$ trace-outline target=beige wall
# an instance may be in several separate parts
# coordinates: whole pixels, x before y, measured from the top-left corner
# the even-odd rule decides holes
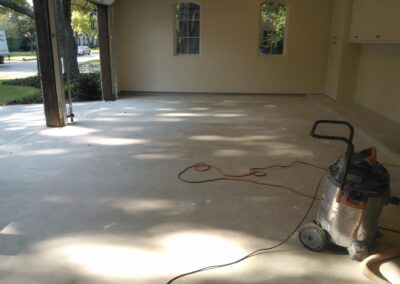
[[[355,98],[356,102],[381,114],[390,119],[400,123],[400,45],[394,44],[366,44],[362,46],[359,66],[357,86]]]
[[[344,103],[353,101],[357,81],[358,63],[360,45],[351,44],[348,40],[352,14],[353,0],[334,0],[333,2],[331,32],[327,66],[327,68],[324,93],[333,99]]]
[[[259,28],[260,18],[259,13],[261,0],[200,0],[201,8],[201,55],[174,56],[174,21],[173,4],[177,1],[167,0],[117,0],[115,6],[115,27],[118,85],[120,91],[172,91],[195,92],[255,92],[278,93],[322,93],[325,77],[331,13],[331,0],[288,0],[289,16],[285,56],[263,56],[258,54]]]

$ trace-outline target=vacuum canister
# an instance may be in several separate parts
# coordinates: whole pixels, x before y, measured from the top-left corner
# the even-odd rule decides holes
[[[300,229],[299,238],[302,244],[309,249],[316,251],[322,250],[327,243],[332,243],[347,248],[352,259],[363,260],[368,254],[368,247],[374,239],[378,231],[378,221],[384,206],[390,202],[390,179],[389,174],[385,168],[377,162],[377,152],[375,147],[354,153],[352,140],[354,135],[354,129],[348,122],[338,121],[324,121],[316,121],[311,134],[315,138],[337,140],[347,143],[348,147],[345,155],[341,157],[327,169],[322,195],[317,216],[314,223],[307,224]],[[317,126],[322,123],[347,125],[350,130],[349,138],[334,136],[328,136],[316,134]]]

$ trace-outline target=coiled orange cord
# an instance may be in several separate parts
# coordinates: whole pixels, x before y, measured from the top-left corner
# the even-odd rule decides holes
[[[267,175],[267,170],[274,168],[290,168],[296,164],[300,164],[310,166],[321,170],[325,170],[327,168],[310,163],[299,161],[295,161],[288,165],[273,165],[261,168],[251,168],[247,173],[235,175],[226,173],[219,168],[215,166],[205,163],[199,163],[188,167],[179,172],[178,177],[181,181],[188,183],[202,183],[218,181],[225,180],[238,181],[250,183],[265,186],[283,189],[291,192],[300,196],[311,199],[315,199],[313,196],[290,187],[284,185],[278,184],[269,183],[258,181],[252,179],[248,179],[245,177],[263,177]],[[219,177],[210,179],[196,180],[190,180],[183,178],[184,174],[191,170],[199,172],[206,172],[214,170],[221,176]],[[317,197],[316,200],[320,200]]]
[[[261,168],[250,168],[247,173],[235,175],[226,173],[217,167],[206,163],[200,163],[189,166],[178,173],[178,178],[182,181],[188,183],[196,184],[217,181],[223,180],[238,181],[244,182],[287,190],[298,195],[311,199],[312,201],[305,214],[294,230],[286,239],[271,247],[259,249],[235,261],[229,263],[218,265],[209,266],[179,275],[169,280],[167,284],[172,283],[181,278],[198,273],[214,269],[225,267],[236,264],[260,253],[269,251],[278,248],[284,244],[294,235],[306,218],[311,210],[315,201],[320,199],[316,196],[322,180],[322,176],[317,186],[313,196],[310,195],[284,185],[261,182],[246,178],[248,177],[263,177],[267,175],[267,170],[274,168],[289,168],[296,164],[300,164],[310,166],[322,170],[326,170],[326,168],[310,163],[299,161],[295,161],[288,165],[274,165]],[[220,177],[210,179],[196,180],[192,180],[184,179],[183,177],[189,170],[193,170],[197,172],[207,172],[213,170],[219,173]],[[393,232],[398,234],[399,231],[382,227],[378,227],[381,229]],[[388,167],[390,166],[397,167],[397,165],[384,165]]]
[[[258,185],[273,187],[282,189],[287,190],[300,196],[307,198],[314,198],[310,195],[302,192],[298,190],[284,185],[262,182],[250,179],[245,179],[248,177],[263,177],[267,175],[267,171],[274,168],[282,168],[284,169],[289,168],[297,164],[308,166],[321,170],[325,170],[328,168],[314,164],[297,160],[287,165],[274,165],[258,168],[250,168],[248,172],[243,174],[230,174],[226,173],[218,167],[210,164],[204,163],[198,163],[187,167],[178,173],[178,178],[182,181],[188,183],[202,183],[218,181],[226,180],[246,182]],[[193,170],[197,172],[206,172],[214,170],[221,176],[219,177],[210,179],[196,180],[189,180],[182,177],[190,170]],[[381,164],[386,167],[391,167],[400,168],[400,165],[394,164]]]

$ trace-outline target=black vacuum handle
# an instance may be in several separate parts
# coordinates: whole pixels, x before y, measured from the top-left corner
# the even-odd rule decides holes
[[[346,159],[346,163],[344,171],[343,179],[341,185],[341,190],[343,190],[346,182],[348,170],[351,162],[354,150],[353,142],[354,134],[354,128],[350,123],[346,121],[328,120],[319,120],[314,123],[314,124],[311,131],[311,136],[318,139],[331,140],[341,141],[347,144],[347,149],[345,159]],[[316,131],[317,129],[320,124],[327,124],[344,125],[348,127],[350,131],[349,136],[348,138],[340,136],[332,136],[317,134]]]
[[[354,128],[350,123],[346,121],[328,120],[319,120],[315,122],[311,131],[311,136],[315,138],[321,139],[332,140],[341,141],[345,143],[349,146],[353,146]],[[321,135],[316,133],[317,127],[321,124],[329,124],[344,125],[348,127],[350,131],[349,136],[348,138],[340,136],[335,136]]]

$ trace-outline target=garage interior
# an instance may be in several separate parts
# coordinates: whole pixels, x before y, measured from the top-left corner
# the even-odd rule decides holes
[[[285,189],[246,182],[229,180],[192,184],[181,181],[177,175],[187,167],[199,163],[211,164],[230,174],[241,175],[252,169],[301,161],[326,168],[347,150],[343,143],[315,139],[309,135],[314,121],[323,119],[347,121],[355,126],[354,146],[357,151],[373,145],[378,149],[378,161],[388,166],[392,195],[400,196],[400,48],[400,2],[395,0],[295,0],[277,1],[287,8],[287,13],[283,54],[259,54],[260,8],[266,1],[220,0],[191,1],[200,6],[199,54],[176,54],[174,27],[176,5],[187,2],[167,0],[130,0],[98,1],[103,95],[104,102],[74,103],[75,123],[69,123],[60,83],[57,44],[51,37],[54,26],[54,0],[34,1],[36,17],[43,19],[37,24],[44,105],[0,107],[0,171],[0,283],[166,283],[175,276],[207,266],[232,262],[257,249],[273,246],[285,239],[297,227],[312,201]],[[349,258],[346,249],[330,246],[320,252],[313,252],[303,247],[295,233],[280,247],[249,258],[237,264],[188,276],[175,283],[371,283],[360,270],[360,263]],[[249,180],[282,185],[312,196],[324,170],[299,164],[289,168],[268,170],[265,177],[252,176]],[[385,228],[370,248],[370,254],[390,252],[399,248],[399,207],[385,206],[378,224]],[[191,170],[184,174],[187,180],[200,180],[220,177],[217,171],[197,172]],[[399,258],[380,265],[380,274],[399,275]],[[346,129],[337,126],[322,129],[323,133],[346,136]],[[311,223],[317,213],[317,200],[305,220]]]

